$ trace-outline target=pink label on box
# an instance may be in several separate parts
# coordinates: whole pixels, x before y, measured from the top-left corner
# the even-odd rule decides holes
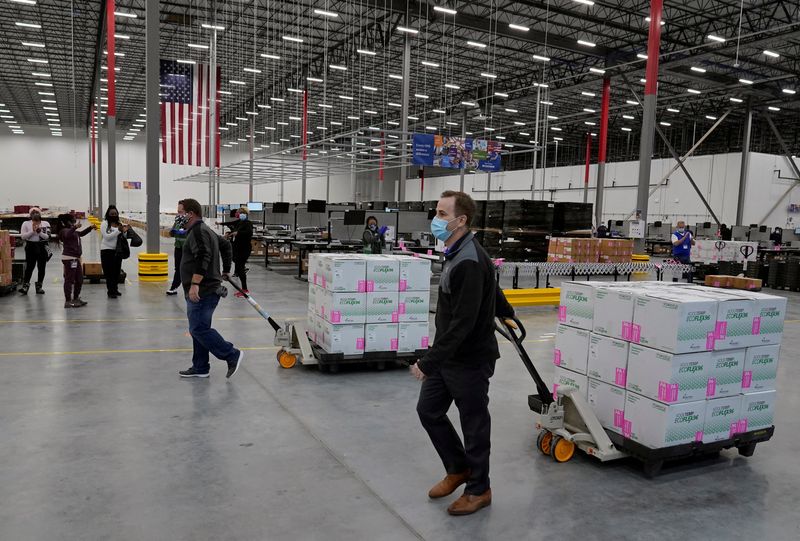
[[[391,319],[392,323],[398,323],[399,321],[399,316],[397,311],[396,311],[392,313],[392,315]]]
[[[614,417],[613,426],[615,427],[622,428],[624,423],[624,410],[614,409]]]
[[[321,285],[324,289],[326,286],[326,279],[323,275],[321,278]]]
[[[313,275],[313,280],[312,282],[314,285],[318,285],[318,276],[316,272],[314,272]]]
[[[324,318],[325,316],[325,308],[326,307],[322,306],[320,308],[320,316]]]
[[[621,336],[623,340],[629,341],[631,340],[632,332],[631,326],[632,326],[631,322],[625,321],[621,322],[622,326]]]
[[[566,322],[566,317],[567,313],[565,305],[561,305],[560,307],[559,305],[559,311],[558,318],[559,322]]]
[[[331,314],[331,322],[334,323],[340,323],[341,321],[341,312],[339,311],[332,311]]]
[[[394,351],[398,350],[399,346],[399,342],[398,339],[394,338],[390,340],[390,350]]]
[[[557,390],[559,386],[559,384],[553,384],[553,392],[552,390],[553,398],[554,400],[558,400]]]
[[[619,367],[615,369],[615,384],[621,387],[625,387],[627,380],[627,370],[624,368],[619,368]]]
[[[725,339],[727,335],[727,322],[721,321],[717,321],[715,329],[715,339],[720,340]]]
[[[433,255],[433,251],[432,249],[428,249],[427,251],[427,255],[431,256]]]
[[[761,322],[761,318],[760,316],[753,319],[752,330],[751,334],[754,335],[759,335],[760,333]]]
[[[557,366],[560,366],[562,361],[562,357],[560,349],[554,349],[553,363]]]
[[[401,292],[405,292],[407,289],[407,280],[400,279],[399,282],[399,291]]]
[[[362,293],[366,292],[367,289],[367,285],[366,280],[358,280],[358,293]]]
[[[427,349],[429,346],[429,337],[427,336],[425,336],[421,338],[421,348],[423,349]]]
[[[366,283],[366,292],[374,292],[375,290],[375,282],[372,280],[367,280]]]
[[[695,435],[695,442],[702,442],[703,436],[703,431],[697,431]]]
[[[631,438],[632,434],[632,424],[630,420],[624,419],[623,421],[622,432],[624,437],[627,438]]]
[[[406,304],[404,303],[398,303],[398,313],[402,315],[406,313]]]
[[[747,432],[748,426],[748,421],[746,418],[738,420],[737,433],[742,433]]]
[[[743,372],[742,383],[742,387],[743,389],[747,389],[751,387],[752,381],[752,371],[745,371]]]
[[[415,258],[419,258],[420,257],[418,253],[413,253],[413,257]]]
[[[359,350],[364,350],[365,348],[365,339],[363,338],[357,338],[356,341],[356,349]]]
[[[402,248],[406,247],[405,246],[405,245],[404,241],[400,240],[399,242],[398,240],[398,245]]]
[[[738,432],[738,421],[735,421],[730,424],[729,434],[729,438],[733,438]]]
[[[715,334],[716,333],[712,332],[707,333],[706,349],[709,350],[713,350],[715,345]]]
[[[658,400],[663,402],[670,403],[677,401],[678,397],[679,390],[679,386],[677,383],[671,384],[664,381],[660,381],[658,385]]]
[[[641,326],[637,324],[632,324],[631,327],[631,341],[635,343],[639,343],[641,339]]]
[[[716,378],[709,378],[707,382],[707,386],[706,395],[708,397],[714,397],[716,393]]]

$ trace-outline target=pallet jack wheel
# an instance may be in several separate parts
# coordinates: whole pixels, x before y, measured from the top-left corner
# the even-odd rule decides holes
[[[569,461],[575,455],[575,445],[572,441],[566,440],[562,437],[557,435],[552,438],[550,453],[552,458],[557,462],[561,463]]]
[[[541,430],[537,438],[536,444],[538,449],[541,453],[545,455],[550,456],[553,437],[552,433],[546,430]]]
[[[281,349],[278,353],[278,362],[282,368],[287,369],[294,367],[297,361],[297,356],[289,352]]]

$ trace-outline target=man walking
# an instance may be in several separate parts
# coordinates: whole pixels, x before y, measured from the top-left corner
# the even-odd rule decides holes
[[[672,245],[672,252],[673,258],[683,265],[691,265],[691,247],[696,244],[692,234],[687,228],[684,221],[678,221],[676,231],[674,231],[671,237]],[[684,273],[684,275],[689,283],[693,283],[693,272]],[[672,280],[677,281],[677,278]]]
[[[208,378],[210,370],[209,351],[218,358],[226,361],[228,366],[227,377],[232,377],[238,370],[242,363],[243,353],[228,342],[211,326],[213,314],[225,289],[222,283],[223,278],[228,278],[232,261],[232,245],[202,222],[202,206],[195,199],[185,199],[182,204],[187,218],[186,235],[180,267],[181,281],[186,295],[189,329],[193,342],[192,367],[179,373],[182,378]],[[222,272],[220,272],[220,256],[222,260]]]
[[[489,378],[493,375],[499,352],[495,332],[495,317],[511,318],[515,314],[496,282],[494,264],[469,230],[477,206],[471,197],[463,192],[446,191],[441,195],[431,227],[432,234],[446,245],[446,260],[440,281],[436,314],[436,336],[433,345],[421,360],[411,367],[412,375],[423,381],[417,407],[419,417],[443,463],[447,475],[428,492],[431,499],[451,495],[460,485],[467,483],[463,495],[447,508],[450,515],[469,515],[491,504],[489,468],[491,422],[488,407]],[[446,414],[454,401],[458,409],[464,440],[463,444]]]

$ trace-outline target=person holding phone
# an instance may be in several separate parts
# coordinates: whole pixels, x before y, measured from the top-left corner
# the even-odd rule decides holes
[[[58,237],[62,245],[62,258],[64,282],[65,308],[76,308],[84,306],[88,303],[80,298],[83,278],[81,257],[82,253],[81,238],[97,228],[92,224],[81,230],[74,216],[70,214],[61,214],[58,218],[60,226]]]
[[[20,234],[25,243],[25,255],[26,263],[23,284],[20,290],[21,295],[27,295],[34,269],[38,267],[38,274],[35,289],[37,294],[44,294],[43,286],[47,261],[51,256],[48,250],[51,229],[49,222],[41,220],[41,209],[33,206],[30,210],[30,220],[24,222],[21,227]]]
[[[108,298],[115,299],[122,295],[118,288],[118,284],[122,266],[122,259],[117,253],[118,236],[121,234],[127,234],[129,226],[121,223],[119,216],[119,212],[116,206],[110,205],[106,211],[104,221],[101,225],[101,262],[107,289]]]
[[[691,248],[695,243],[692,232],[686,228],[685,222],[681,220],[677,222],[677,227],[671,236],[672,246],[672,255],[675,260],[684,265],[691,265]],[[684,275],[689,283],[693,283],[693,272],[684,273]],[[672,280],[677,282],[677,279]]]

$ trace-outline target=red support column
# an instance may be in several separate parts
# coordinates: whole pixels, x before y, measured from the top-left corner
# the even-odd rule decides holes
[[[108,53],[106,62],[108,70],[107,77],[108,83],[108,117],[116,117],[115,66],[115,0],[108,0],[106,14],[106,27],[107,33],[106,40]]]
[[[607,142],[611,85],[610,78],[606,77],[603,81],[603,85],[601,103],[601,117],[599,137],[598,166],[595,205],[595,223],[598,227],[602,222],[603,206],[603,195],[605,171],[605,167],[607,155]]]

